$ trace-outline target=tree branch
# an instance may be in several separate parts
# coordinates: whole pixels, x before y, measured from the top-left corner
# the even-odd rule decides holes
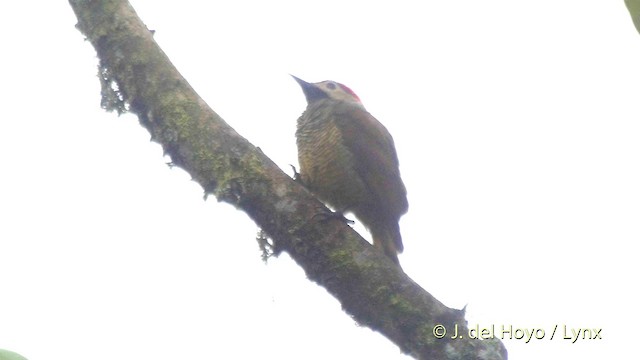
[[[171,158],[174,164],[183,168],[210,194],[243,210],[273,239],[276,253],[286,251],[305,271],[309,278],[324,287],[341,302],[343,309],[361,324],[380,332],[400,347],[402,351],[420,359],[506,359],[507,355],[502,343],[496,339],[482,341],[469,339],[463,311],[448,308],[411,280],[406,274],[343,222],[336,220],[323,221],[316,215],[325,207],[302,187],[285,174],[257,148],[229,127],[195,92],[174,67],[153,39],[153,35],[143,24],[126,0],[69,0],[78,20],[77,27],[93,45],[99,56],[104,108],[121,112],[128,111],[137,115],[141,123]],[[441,339],[434,336],[435,325],[443,325],[450,333]],[[456,325],[463,338],[450,339]]]

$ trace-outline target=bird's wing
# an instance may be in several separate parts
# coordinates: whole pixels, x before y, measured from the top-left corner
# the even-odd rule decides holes
[[[352,153],[356,162],[356,170],[373,195],[384,204],[388,214],[396,220],[407,211],[408,205],[405,187],[401,179],[399,171],[399,163],[392,136],[383,125],[363,108],[354,106],[346,106],[338,110],[334,119],[341,132],[343,143]]]

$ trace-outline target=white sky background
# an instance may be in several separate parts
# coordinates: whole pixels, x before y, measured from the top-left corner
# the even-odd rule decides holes
[[[323,1],[161,2],[139,0],[132,3],[166,53],[195,89],[227,122],[290,173],[288,163],[296,164],[295,121],[306,106],[303,94],[288,73],[312,82],[330,79],[348,84],[394,136],[411,208],[401,223],[406,252],[399,258],[407,274],[451,308],[467,307],[469,325],[545,329],[544,340],[504,340],[511,359],[570,358],[599,359],[636,352],[638,250],[640,207],[640,125],[638,121],[640,39],[622,1],[549,0],[539,1],[397,1],[388,6],[372,2]],[[243,213],[212,198],[203,202],[201,188],[181,169],[168,169],[159,144],[149,142],[149,135],[131,115],[119,117],[101,111],[94,49],[73,26],[77,22],[67,2],[11,2],[0,6],[2,85],[0,208],[0,346],[33,359],[211,359],[215,358],[316,359],[338,358],[407,359],[383,336],[356,325],[325,290],[306,280],[303,271],[285,255],[263,264],[254,238],[258,227]],[[571,328],[602,328],[602,340],[548,340],[555,325]]]

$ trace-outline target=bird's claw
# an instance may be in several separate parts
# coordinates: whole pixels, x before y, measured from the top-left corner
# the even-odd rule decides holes
[[[293,180],[304,186],[304,183],[300,174],[294,165],[290,164],[291,169],[292,167],[293,173]]]

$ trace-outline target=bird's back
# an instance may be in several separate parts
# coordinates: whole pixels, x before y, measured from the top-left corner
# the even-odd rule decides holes
[[[321,199],[338,211],[351,212],[372,232],[375,245],[383,247],[386,254],[393,253],[392,257],[397,262],[396,253],[402,251],[403,247],[398,225],[399,218],[408,210],[406,190],[399,173],[398,160],[392,137],[384,126],[373,117],[359,104],[327,99],[311,103],[298,121],[298,127],[296,132],[301,176],[305,185]]]

